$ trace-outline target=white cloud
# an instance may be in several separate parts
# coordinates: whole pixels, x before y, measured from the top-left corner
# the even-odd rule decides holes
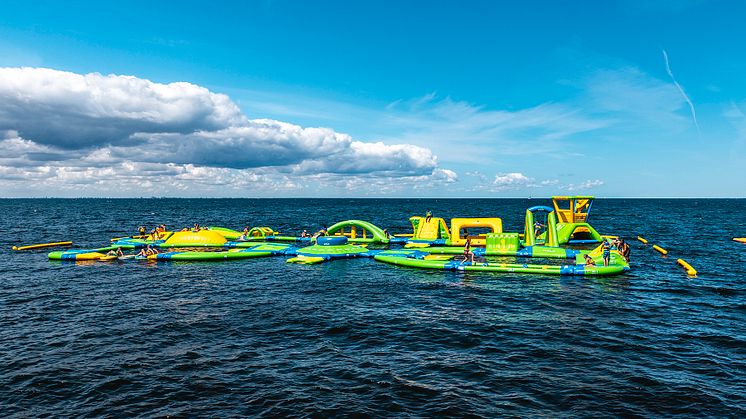
[[[183,82],[161,84],[130,76],[110,75],[106,76],[96,73],[83,75],[43,68],[0,68],[0,129],[16,130],[24,138],[43,144],[74,149],[92,147],[102,144],[117,144],[126,143],[134,133],[151,132],[157,133],[170,132],[187,133],[199,130],[213,130],[242,124],[246,119],[235,104],[225,95],[213,93],[203,87]]]
[[[560,180],[552,179],[538,180],[519,172],[513,172],[509,173],[498,173],[490,184],[481,185],[476,188],[495,192],[504,191],[516,191],[544,187],[554,186],[558,184]]]
[[[497,174],[493,181],[493,185],[498,188],[508,189],[512,189],[524,187],[532,185],[534,182],[534,180],[521,173],[513,172],[514,173],[501,174]]]
[[[604,185],[604,181],[597,179],[593,180],[586,180],[578,184],[568,184],[561,187],[568,191],[578,191],[591,189],[600,186]]]
[[[219,185],[250,190],[253,184],[276,190],[299,188],[304,178],[318,173],[363,178],[456,179],[456,173],[438,167],[437,157],[429,149],[414,145],[359,141],[329,128],[304,127],[270,119],[248,119],[228,97],[189,83],[160,84],[130,76],[90,74],[83,75],[41,68],[0,68],[0,146],[5,151],[0,157],[0,182],[9,188],[9,183],[33,179],[45,179],[32,187],[49,190],[84,185],[99,185],[104,192],[114,182],[124,190],[145,190],[155,186],[185,190],[192,186],[207,190]]]

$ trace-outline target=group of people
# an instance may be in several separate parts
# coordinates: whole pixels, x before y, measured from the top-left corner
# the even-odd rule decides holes
[[[622,238],[618,237],[614,239],[613,244],[625,259],[628,263],[629,262],[630,254],[631,250],[629,244]]]
[[[125,255],[124,254],[121,247],[117,247],[114,251],[114,249],[108,251],[106,255],[107,256],[111,256],[122,257]]]
[[[162,224],[155,227],[148,234],[147,231],[148,231],[146,226],[142,225],[138,227],[138,232],[140,236],[146,236],[152,240],[160,240],[166,232],[166,224]]]
[[[630,254],[631,250],[629,245],[624,239],[617,237],[610,242],[608,240],[604,240],[602,244],[602,254],[604,266],[609,266],[612,247],[614,248],[624,257],[627,262],[629,262]],[[586,266],[595,266],[595,261],[587,253],[584,256]]]
[[[147,257],[149,256],[158,254],[159,252],[157,248],[153,247],[152,248],[150,244],[147,244],[146,247],[140,249],[140,251],[137,256],[143,257]]]

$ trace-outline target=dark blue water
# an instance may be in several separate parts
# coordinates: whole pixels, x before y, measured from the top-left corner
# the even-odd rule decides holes
[[[68,416],[327,416],[359,414],[373,416],[636,416],[745,417],[746,409],[746,246],[729,240],[734,236],[746,236],[746,200],[597,200],[590,222],[603,233],[617,233],[632,239],[639,234],[670,249],[666,258],[633,240],[631,273],[606,279],[521,275],[498,275],[416,270],[381,264],[368,259],[345,260],[310,266],[286,264],[283,257],[224,263],[55,263],[47,260],[45,252],[11,252],[12,245],[69,239],[81,247],[101,246],[110,238],[133,233],[139,224],[250,226],[268,225],[288,234],[314,230],[344,219],[359,218],[393,230],[407,230],[407,217],[431,210],[438,216],[500,216],[507,230],[521,230],[526,206],[550,203],[542,200],[55,200],[0,200],[0,413],[5,417]],[[674,262],[682,256],[700,272],[691,280]]]

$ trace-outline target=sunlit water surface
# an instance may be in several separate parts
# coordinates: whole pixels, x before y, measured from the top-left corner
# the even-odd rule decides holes
[[[596,200],[590,222],[603,233],[620,233],[632,242],[632,272],[607,279],[522,275],[469,274],[394,267],[365,259],[343,260],[313,266],[293,265],[278,257],[223,263],[59,263],[47,261],[46,251],[12,252],[11,245],[71,239],[81,248],[102,246],[110,238],[134,233],[139,224],[250,226],[267,225],[289,234],[315,230],[344,219],[360,219],[404,233],[410,216],[432,210],[436,216],[499,216],[508,232],[522,229],[524,208],[550,202],[541,200],[186,200],[157,199],[119,200],[13,200],[0,200],[0,343],[0,410],[3,416],[200,416],[225,417],[260,414],[278,416],[382,415],[571,416],[746,416],[746,246],[729,240],[746,234],[746,200]],[[633,239],[639,234],[671,251],[666,258]],[[700,272],[691,280],[674,261],[681,256]]]

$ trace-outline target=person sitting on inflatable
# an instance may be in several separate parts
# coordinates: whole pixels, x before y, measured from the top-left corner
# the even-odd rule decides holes
[[[145,249],[145,254],[146,256],[155,255],[159,253],[157,249],[155,248],[150,248],[152,247],[148,244]]]
[[[585,261],[585,265],[588,266],[595,266],[595,262],[588,254],[584,254]]]
[[[110,256],[115,256],[120,257],[124,256],[121,247],[117,247],[116,250],[111,250],[105,255]]]

